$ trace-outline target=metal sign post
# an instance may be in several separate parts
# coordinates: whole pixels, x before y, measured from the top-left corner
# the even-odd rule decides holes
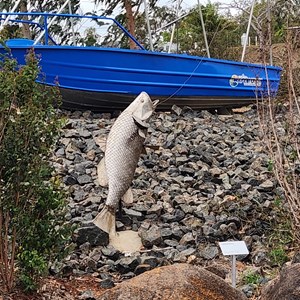
[[[226,256],[230,256],[231,258],[231,275],[232,285],[235,289],[236,287],[236,256],[239,255],[247,255],[249,254],[249,250],[248,250],[245,242],[243,241],[229,241],[225,242],[219,242],[220,247],[223,255]]]

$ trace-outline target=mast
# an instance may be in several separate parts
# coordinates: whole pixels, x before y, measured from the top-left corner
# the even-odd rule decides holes
[[[269,42],[268,40],[269,46],[269,53],[270,65],[273,65],[273,61],[272,44],[272,38],[271,21],[271,13],[270,0],[267,0],[267,11],[268,27],[268,34]]]
[[[198,7],[201,23],[205,44],[207,55],[208,58],[210,58],[210,54],[209,47],[208,43],[207,38],[205,27],[205,24],[203,18],[202,9],[200,4],[200,0],[198,0]]]
[[[153,45],[152,37],[151,32],[150,21],[149,17],[148,4],[147,0],[144,0],[145,12],[146,19],[148,32],[149,39],[150,49],[152,51],[154,50]]]
[[[243,46],[243,51],[242,53],[241,62],[245,61],[244,60],[246,49],[248,42],[249,35],[251,23],[253,15],[254,8],[255,2],[255,0],[253,0],[250,12],[248,24],[246,34],[245,42]]]
[[[175,32],[176,27],[176,23],[174,23],[172,27],[172,31],[170,40],[169,45],[168,53],[172,52],[171,51],[172,46]],[[176,14],[176,18],[178,18],[178,17],[180,6],[183,0],[179,0],[177,1]]]

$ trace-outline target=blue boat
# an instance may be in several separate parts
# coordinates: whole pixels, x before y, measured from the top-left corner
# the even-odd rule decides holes
[[[267,96],[276,96],[280,81],[281,68],[270,66],[180,54],[157,52],[147,50],[120,24],[115,19],[96,16],[83,16],[71,14],[39,13],[0,13],[3,18],[9,15],[27,15],[28,21],[14,18],[13,22],[24,22],[31,23],[41,28],[44,34],[43,41],[36,41],[25,39],[13,39],[6,41],[6,45],[10,50],[12,56],[17,59],[20,65],[24,64],[26,53],[32,48],[39,57],[43,75],[42,83],[51,86],[58,84],[62,94],[64,106],[72,108],[90,109],[96,111],[104,111],[123,110],[140,92],[145,91],[154,99],[160,99],[162,104],[158,108],[162,110],[169,110],[174,104],[181,107],[188,106],[194,109],[202,109],[224,107],[238,107],[252,103]],[[138,49],[134,50],[117,48],[92,47],[57,45],[48,33],[48,27],[49,18],[57,16],[71,18],[105,19],[113,22],[131,39],[135,42]],[[42,17],[42,25],[34,21],[37,16]],[[8,52],[2,45],[0,49],[1,55]]]

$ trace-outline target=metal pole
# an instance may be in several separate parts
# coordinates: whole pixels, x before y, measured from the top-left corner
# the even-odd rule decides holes
[[[153,49],[154,51],[152,38],[151,31],[149,16],[148,5],[147,0],[144,0],[145,12],[146,19],[148,31],[149,38],[150,50],[153,51]]]
[[[244,60],[246,49],[248,43],[248,39],[250,30],[251,23],[253,15],[253,13],[255,2],[257,0],[253,0],[251,8],[250,13],[247,29],[245,41],[246,41],[243,46],[243,51],[242,53],[241,62],[245,61]]]
[[[74,26],[74,22],[73,18],[70,18],[71,25],[72,35],[72,40],[74,46],[76,44],[75,33]],[[72,11],[71,2],[70,0],[68,1],[69,13],[71,15],[72,15]]]
[[[268,27],[269,43],[270,62],[270,65],[273,65],[273,60],[272,45],[272,41],[271,18],[270,0],[267,0],[267,11]]]
[[[205,27],[205,24],[203,18],[202,9],[200,4],[200,0],[198,0],[198,6],[199,12],[201,23],[202,28],[203,32],[204,39],[206,48],[207,56],[209,58],[210,58],[210,54],[207,38]]]
[[[232,274],[232,284],[233,288],[236,288],[236,257],[237,256],[233,255],[230,257],[232,258],[231,262]]]
[[[169,27],[170,26],[175,23],[184,18],[190,14],[192,13],[190,12],[189,12],[185,14],[180,17],[179,17],[163,26],[155,30],[155,32],[158,32],[165,28]]]
[[[34,44],[35,45],[41,40],[46,31],[47,30],[43,30],[43,31],[38,37],[35,41]],[[66,0],[66,1],[63,5],[59,10],[57,13],[59,13],[57,14],[61,13],[68,4],[69,0]],[[49,29],[50,27],[56,19],[58,17],[56,16],[52,18],[50,22],[49,22],[47,26],[48,26]]]
[[[171,51],[171,49],[173,42],[176,27],[176,23],[174,23],[172,29],[172,30],[169,46],[168,53],[172,52]],[[176,10],[176,18],[178,17],[179,11],[180,6],[183,0],[178,0]]]
[[[16,10],[18,6],[21,1],[22,0],[18,0],[15,4],[11,11],[12,13]],[[7,24],[10,18],[9,19],[9,15],[8,15],[1,26],[1,28]]]

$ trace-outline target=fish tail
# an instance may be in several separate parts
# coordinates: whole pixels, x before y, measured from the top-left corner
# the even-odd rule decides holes
[[[93,222],[97,227],[106,232],[111,236],[116,234],[115,214],[115,210],[113,209],[109,206],[105,205],[101,212],[97,215],[93,221]]]

